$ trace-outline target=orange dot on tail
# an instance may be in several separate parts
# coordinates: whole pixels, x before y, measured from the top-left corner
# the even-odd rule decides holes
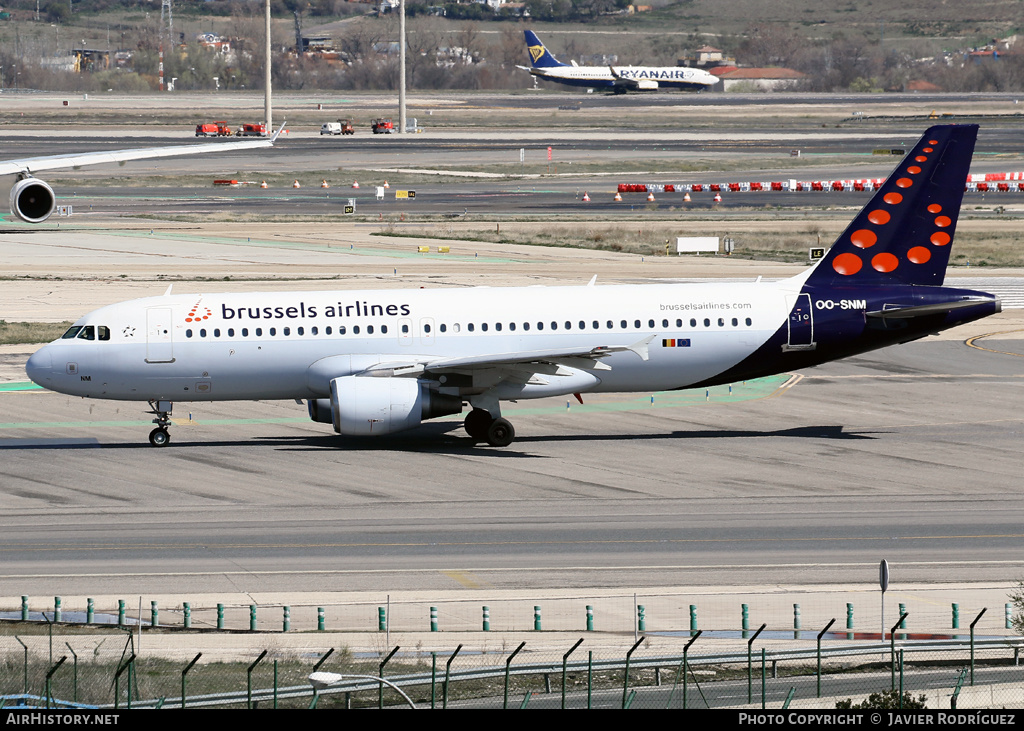
[[[913,181],[909,178],[900,178],[896,181],[896,185],[901,188],[907,188],[913,186]]]
[[[927,210],[931,213],[935,214],[940,213],[942,209],[941,205],[937,204],[932,204],[928,206]]]
[[[938,216],[935,220],[935,225],[941,228],[948,227],[952,222],[950,218],[946,216]]]
[[[869,221],[877,225],[883,225],[889,222],[891,217],[888,212],[879,209],[871,212],[868,216]]]
[[[898,204],[903,201],[903,197],[901,194],[894,192],[885,195],[883,199],[887,204],[894,205]]]
[[[854,254],[850,253],[844,253],[837,256],[833,262],[833,269],[840,274],[849,276],[857,273],[862,268],[863,264],[860,258]]]
[[[896,256],[887,252],[883,252],[876,255],[872,260],[872,267],[879,272],[887,273],[892,271],[897,268],[899,262]]]
[[[877,241],[877,235],[869,229],[861,229],[854,232],[851,236],[851,243],[860,248],[868,248],[874,245]]]
[[[927,144],[934,145],[938,144],[938,141],[936,140],[929,140],[929,143]]]
[[[930,153],[933,152],[933,148],[929,147],[925,147],[922,151],[926,153]]]
[[[921,168],[917,166],[911,166],[907,168],[907,172],[911,174],[917,174],[921,172]]]
[[[910,249],[908,253],[908,259],[912,262],[918,264],[923,264],[929,261],[931,257],[931,252],[926,248],[921,246],[917,246]]]
[[[918,155],[913,159],[917,162],[926,162],[928,158],[924,155]]]
[[[931,243],[937,246],[944,246],[950,244],[951,238],[948,233],[939,231],[933,234],[930,238]]]

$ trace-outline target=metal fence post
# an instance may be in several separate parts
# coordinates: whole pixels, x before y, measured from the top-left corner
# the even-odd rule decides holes
[[[821,698],[821,641],[823,636],[835,622],[836,618],[832,618],[828,624],[818,633],[817,638],[817,697]]]
[[[445,680],[443,686],[443,703],[442,708],[445,709],[447,708],[448,695],[450,678],[450,669],[453,662],[463,646],[461,642],[449,658],[446,664]]]
[[[506,660],[504,687],[503,711],[508,708],[508,700],[510,676],[510,665],[514,657],[522,650],[526,643],[524,640]],[[436,663],[436,655],[435,657],[435,665]]]
[[[641,636],[627,653],[626,657],[622,703],[622,708],[626,709],[627,696],[629,677],[629,670],[632,652],[633,653],[646,638]]]
[[[73,664],[73,702],[77,703],[78,701],[77,689],[78,685],[78,657],[70,644],[66,640],[65,644],[73,656],[74,657]]]
[[[583,643],[584,639],[581,638],[563,655],[561,693],[561,708],[563,711],[566,707],[566,690],[567,668],[567,661],[569,656]]]
[[[766,652],[764,647],[762,647],[761,658],[761,701],[762,710],[766,708]]]
[[[893,625],[890,631],[891,676],[891,690],[896,690],[895,674],[896,660],[895,649],[894,645],[895,639],[895,632],[899,627],[905,620],[909,613],[903,613],[895,625]]]
[[[395,648],[383,659],[378,668],[378,677],[382,679],[378,684],[379,688],[378,701],[378,708],[383,710],[383,681],[385,666],[397,652],[400,648],[400,646],[395,646]]]
[[[766,628],[766,624],[763,623],[761,626],[748,641],[748,650],[747,654],[748,664],[748,704],[752,702],[752,644],[760,633]]]
[[[52,698],[51,685],[51,680],[53,675],[66,660],[67,656],[65,655],[60,658],[56,664],[49,668],[45,678],[46,709],[49,709]]]
[[[269,653],[265,649],[257,658],[254,662],[247,667],[247,698],[246,709],[253,709],[251,694],[252,688],[251,677],[253,671],[256,667],[264,658]]]
[[[984,607],[981,611],[970,625],[970,654],[971,658],[970,671],[970,683],[972,687],[974,684],[975,648],[974,644],[975,630],[975,626],[988,609]]]
[[[181,705],[182,709],[186,708],[186,678],[187,674],[200,658],[203,653],[198,653],[193,659],[181,672]]]

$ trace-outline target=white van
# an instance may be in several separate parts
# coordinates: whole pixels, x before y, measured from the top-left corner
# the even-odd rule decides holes
[[[328,122],[321,125],[320,135],[330,134],[331,135],[342,135],[342,127],[340,123],[336,122]]]

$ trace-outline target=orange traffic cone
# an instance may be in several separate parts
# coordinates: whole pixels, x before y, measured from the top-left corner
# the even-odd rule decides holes
[[[716,193],[716,194],[713,199],[715,203],[719,203],[723,200],[722,199],[721,195]]]
[[[683,202],[691,202],[691,198],[689,193],[688,192],[684,194]]]
[[[385,180],[382,187],[386,189],[388,189],[390,188],[389,183]]]
[[[354,181],[351,187],[354,189],[358,189],[360,187],[358,183],[358,181]]]
[[[263,181],[262,181],[259,187],[262,189],[266,189],[269,187],[265,180]]]
[[[587,192],[585,190],[582,200],[584,202],[590,202],[590,198]]]
[[[616,192],[614,197],[614,201],[617,202],[622,202],[622,197],[620,193]]]
[[[323,179],[321,184],[321,188],[329,188],[329,185],[325,179]]]
[[[654,202],[655,200],[653,193],[649,193],[647,197],[647,201],[650,202]]]
[[[296,178],[293,183],[293,188],[300,188],[301,186],[298,180]]]

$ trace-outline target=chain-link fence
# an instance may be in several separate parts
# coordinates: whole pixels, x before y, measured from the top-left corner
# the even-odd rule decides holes
[[[751,638],[747,643],[729,642],[726,651],[716,651],[723,643],[695,636],[681,652],[662,655],[643,640],[589,651],[585,637],[562,648],[531,648],[532,638],[513,647],[380,648],[366,652],[327,648],[302,654],[267,648],[241,660],[207,662],[200,652],[187,661],[136,655],[135,637],[129,632],[110,628],[53,640],[44,635],[0,637],[0,703],[4,707],[112,707],[335,708],[416,706],[438,708],[832,708],[847,701],[855,707],[873,694],[896,707],[920,704],[934,708],[1024,707],[1024,668],[1018,666],[1020,639],[890,640],[886,642],[831,641],[824,644]],[[187,648],[189,634],[183,634],[180,643]]]

